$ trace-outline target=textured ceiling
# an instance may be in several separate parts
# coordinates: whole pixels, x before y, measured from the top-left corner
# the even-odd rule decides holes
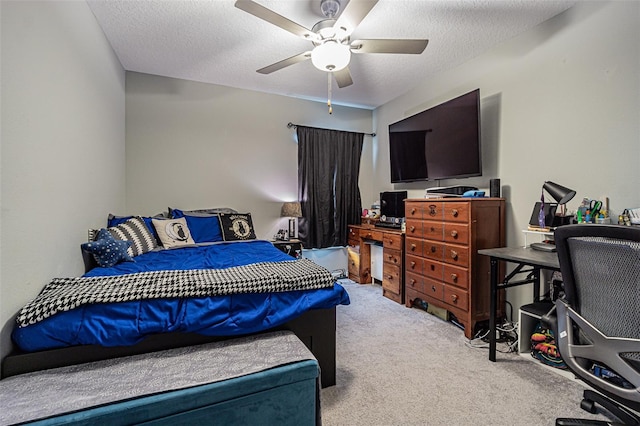
[[[88,0],[89,5],[121,62],[126,70],[228,86],[321,101],[327,99],[327,74],[312,67],[311,60],[299,63],[267,75],[256,73],[258,69],[311,49],[311,43],[234,7],[234,0]],[[410,90],[418,83],[437,73],[448,70],[477,56],[486,50],[527,30],[571,7],[577,1],[533,0],[380,0],[352,34],[352,38],[429,38],[427,49],[420,55],[376,54],[354,54],[349,65],[354,84],[339,90],[333,83],[333,103],[368,108],[375,108]],[[307,28],[324,18],[320,11],[320,0],[255,0],[260,4]],[[347,2],[343,0],[342,10]]]

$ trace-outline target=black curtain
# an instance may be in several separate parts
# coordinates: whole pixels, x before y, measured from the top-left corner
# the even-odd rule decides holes
[[[333,130],[297,126],[298,148],[298,193],[301,204],[303,217],[299,219],[299,237],[305,248],[321,248],[347,245],[349,224],[360,224],[362,208],[358,182],[360,163],[364,134]]]

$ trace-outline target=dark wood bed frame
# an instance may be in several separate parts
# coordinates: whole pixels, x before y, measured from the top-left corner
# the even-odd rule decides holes
[[[4,358],[2,362],[2,378],[30,372],[126,356],[141,354],[168,349],[231,339],[239,336],[205,336],[192,333],[169,333],[153,335],[133,346],[107,347],[96,345],[83,345],[28,353],[24,352],[14,351]],[[317,359],[321,369],[321,383],[323,388],[335,385],[336,381],[336,307],[328,309],[318,309],[308,311],[297,318],[281,326],[265,331],[290,330],[307,346]]]

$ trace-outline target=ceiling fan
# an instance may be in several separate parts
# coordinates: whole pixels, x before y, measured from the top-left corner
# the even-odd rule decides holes
[[[316,68],[333,74],[339,87],[342,88],[354,84],[348,66],[352,53],[421,54],[427,46],[428,39],[362,39],[351,41],[351,34],[360,23],[375,6],[378,0],[350,0],[342,12],[338,15],[342,0],[320,0],[321,13],[327,18],[316,23],[310,30],[251,0],[237,0],[234,5],[240,9],[281,28],[312,43],[314,47],[310,50],[280,61],[256,71],[262,74],[269,74],[291,65],[311,59]]]

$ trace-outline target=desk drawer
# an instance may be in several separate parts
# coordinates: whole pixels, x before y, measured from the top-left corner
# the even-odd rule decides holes
[[[350,246],[347,250],[348,256],[348,270],[349,278],[357,282],[360,282],[359,270],[360,268],[360,256],[359,251],[352,249]]]
[[[360,229],[356,227],[352,226],[349,226],[348,229],[348,239],[350,240],[354,240],[359,241],[360,236],[359,235]]]
[[[402,234],[398,233],[384,232],[382,236],[383,246],[385,250],[390,249],[401,250],[403,241],[403,238]]]
[[[370,229],[361,229],[360,232],[360,238],[377,241],[382,241],[382,233],[383,232]]]
[[[423,260],[422,258],[410,255],[406,255],[406,268],[407,272],[412,272],[418,274],[423,274]]]
[[[392,249],[384,248],[383,251],[383,260],[384,264],[388,264],[393,265],[402,266],[402,258],[401,251]]]
[[[447,263],[452,264],[463,267],[469,267],[469,248],[466,246],[462,246],[451,244],[444,244],[443,249],[444,261]],[[427,247],[424,247],[425,257],[427,251]]]
[[[382,288],[397,294],[401,294],[400,281],[400,267],[395,265],[391,265],[386,263],[383,266],[383,275]]]

